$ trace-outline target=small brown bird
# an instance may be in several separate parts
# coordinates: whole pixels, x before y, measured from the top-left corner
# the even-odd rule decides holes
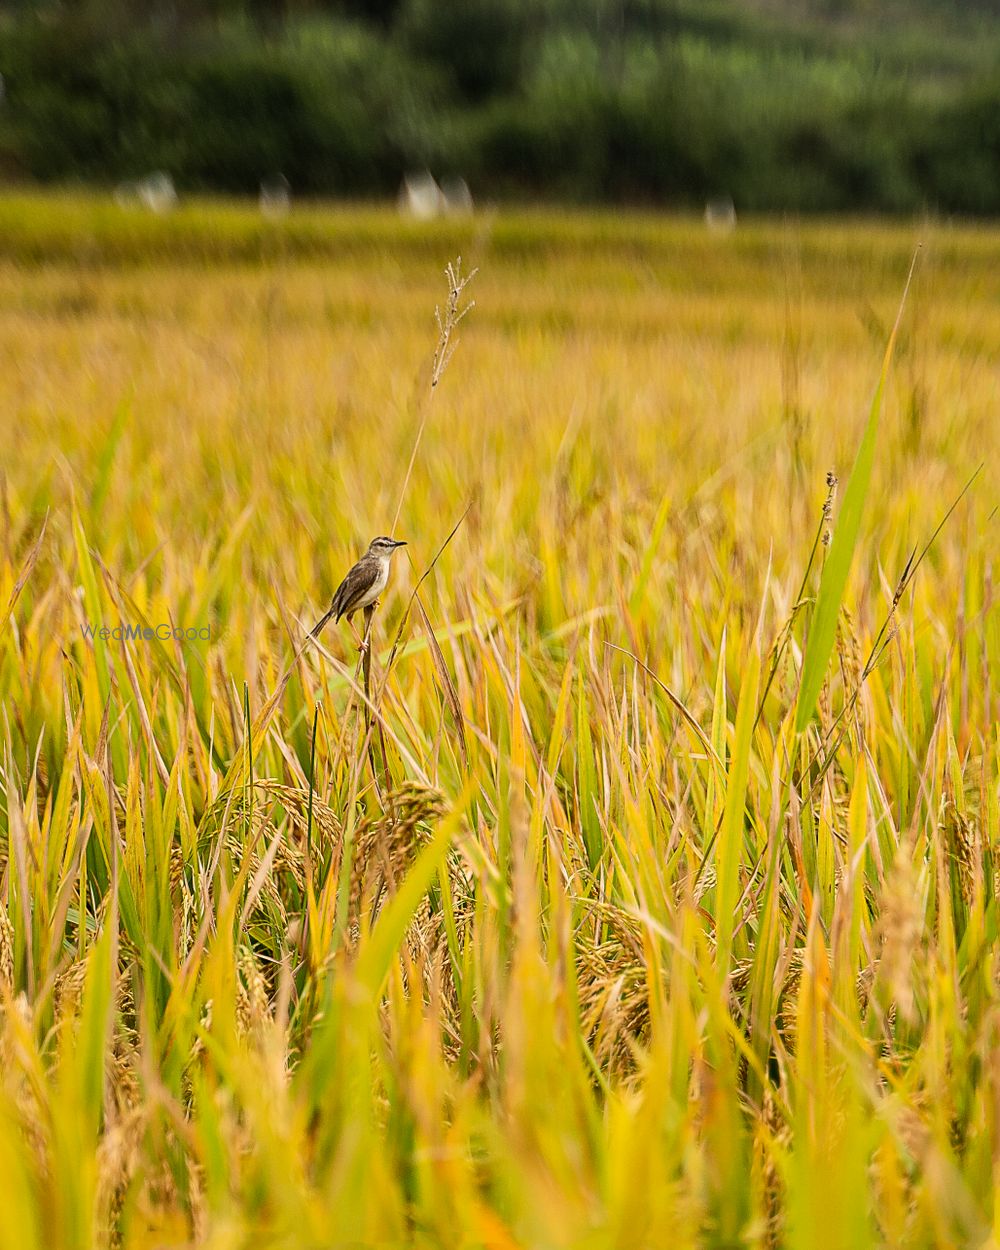
[[[382,535],[372,541],[367,552],[349,571],[335,592],[329,609],[310,633],[316,637],[332,616],[338,622],[344,615],[350,620],[354,613],[361,609],[373,609],[377,606],[378,598],[387,585],[391,559],[395,550],[407,543]]]

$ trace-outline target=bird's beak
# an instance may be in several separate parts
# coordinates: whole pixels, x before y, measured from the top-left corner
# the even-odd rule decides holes
[[[407,545],[406,540],[394,540],[394,546],[397,548],[402,546]]]

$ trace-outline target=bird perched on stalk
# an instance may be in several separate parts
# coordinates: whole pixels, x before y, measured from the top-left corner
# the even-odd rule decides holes
[[[378,604],[379,597],[388,583],[391,559],[395,551],[407,543],[385,536],[379,536],[372,541],[366,553],[349,571],[335,592],[329,609],[310,633],[315,637],[332,617],[338,622],[345,615],[349,621],[356,611],[364,609],[367,617]],[[361,651],[367,649],[367,636],[361,642]]]

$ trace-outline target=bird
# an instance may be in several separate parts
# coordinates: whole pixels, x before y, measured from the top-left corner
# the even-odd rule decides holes
[[[331,618],[338,622],[344,615],[350,621],[354,613],[361,609],[368,611],[373,610],[388,582],[391,559],[395,551],[406,544],[405,540],[399,540],[386,536],[379,536],[372,540],[365,555],[351,568],[333,595],[330,607],[310,633],[315,638]],[[367,638],[360,644],[363,652],[367,646]]]

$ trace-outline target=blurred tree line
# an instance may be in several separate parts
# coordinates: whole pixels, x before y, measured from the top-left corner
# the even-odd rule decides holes
[[[298,194],[370,195],[393,191],[406,170],[427,167],[438,175],[463,175],[478,195],[693,204],[721,195],[748,209],[1000,212],[1000,0],[503,0],[65,0],[61,3],[0,2],[0,178],[112,182],[162,168],[183,188],[253,193],[261,182],[282,172]]]

